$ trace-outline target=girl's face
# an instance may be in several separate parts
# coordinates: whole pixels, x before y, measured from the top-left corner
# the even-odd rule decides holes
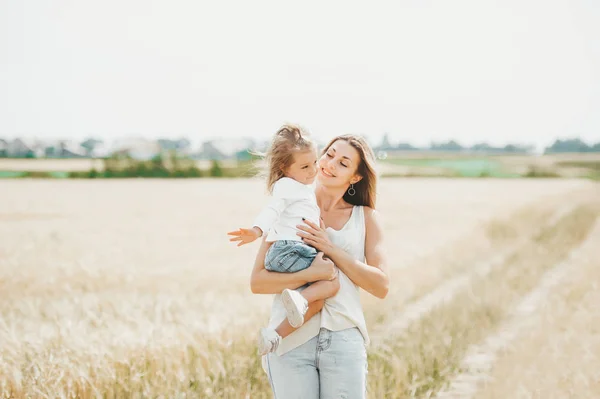
[[[319,165],[318,178],[320,183],[326,186],[335,186],[346,187],[359,181],[360,177],[356,173],[361,161],[359,153],[357,150],[344,140],[336,140],[319,159],[318,167]]]
[[[303,184],[312,184],[314,181],[317,174],[317,159],[316,150],[311,150],[307,151],[294,153],[294,162],[286,169],[285,176],[291,178]]]

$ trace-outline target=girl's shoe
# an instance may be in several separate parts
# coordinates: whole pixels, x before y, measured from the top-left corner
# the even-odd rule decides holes
[[[286,311],[288,321],[292,327],[297,328],[303,325],[304,321],[304,315],[306,314],[308,307],[308,302],[297,290],[284,289],[281,295],[281,298]]]
[[[281,337],[274,329],[266,328],[261,328],[259,333],[258,340],[258,352],[261,356],[275,351],[278,347],[281,341]]]

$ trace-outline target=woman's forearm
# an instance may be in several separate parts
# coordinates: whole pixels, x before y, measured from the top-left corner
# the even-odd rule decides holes
[[[333,263],[329,260],[325,260],[322,253],[317,254],[309,268],[293,273],[281,273],[269,271],[265,269],[264,260],[270,244],[264,238],[256,257],[250,280],[250,287],[252,292],[258,294],[276,294],[280,293],[285,289],[295,289],[308,283],[320,280],[330,280],[336,277],[336,271]]]
[[[389,277],[381,268],[372,266],[357,260],[341,249],[336,247],[329,252],[328,256],[341,271],[357,285],[366,291],[379,298],[385,298],[389,290]]]
[[[310,281],[306,270],[294,273],[282,273],[272,272],[265,269],[264,260],[267,252],[271,244],[264,238],[256,257],[250,280],[250,287],[252,292],[258,294],[276,294],[281,293],[285,288],[294,289],[299,287]]]
[[[251,285],[251,291],[256,294],[276,294],[280,293],[285,289],[295,289],[310,282],[308,273],[304,270],[294,273],[284,273],[272,272],[262,268],[260,268],[252,273],[250,285]]]

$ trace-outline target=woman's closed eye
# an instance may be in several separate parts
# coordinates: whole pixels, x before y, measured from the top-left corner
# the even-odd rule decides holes
[[[346,168],[348,167],[348,165],[343,163],[343,162],[340,161],[340,165]],[[326,153],[326,156],[329,158],[333,158],[333,155],[330,153]]]

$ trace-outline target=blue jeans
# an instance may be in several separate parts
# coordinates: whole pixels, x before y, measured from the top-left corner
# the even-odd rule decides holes
[[[278,240],[273,243],[266,254],[265,261],[265,269],[271,271],[289,273],[297,272],[308,268],[312,263],[317,254],[317,250],[300,241],[286,240]]]
[[[268,375],[275,399],[366,399],[367,356],[363,336],[357,328],[333,332],[321,327],[320,334],[304,344],[280,356],[274,353],[270,353],[263,358],[263,366]]]

